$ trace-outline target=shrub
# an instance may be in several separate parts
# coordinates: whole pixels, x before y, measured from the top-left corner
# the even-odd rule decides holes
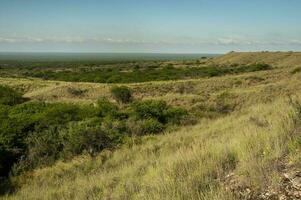
[[[81,96],[87,91],[79,88],[69,88],[67,89],[68,93],[69,93],[74,96]]]
[[[154,118],[158,120],[159,122],[164,123],[166,122],[166,117],[164,112],[168,109],[168,106],[166,102],[164,101],[148,100],[144,100],[146,101],[138,101],[132,104],[132,107],[136,116],[139,118],[145,119]]]
[[[108,99],[104,98],[97,101],[99,102],[97,102],[98,108],[98,116],[100,117],[104,117],[108,115],[112,115],[112,116],[116,115],[116,114],[118,111],[119,110],[117,105],[114,104],[109,101]]]
[[[37,132],[32,132],[26,139],[27,152],[25,156],[20,160],[18,164],[13,167],[13,174],[16,175],[20,174],[25,171],[32,169],[39,166],[44,166],[52,164],[59,158],[59,154],[62,150],[62,137],[60,137],[57,127],[53,126],[45,130]]]
[[[6,86],[1,86],[0,84],[0,104],[13,106],[14,105],[24,102],[24,100],[21,94],[14,90]]]
[[[120,103],[130,103],[132,100],[132,90],[129,88],[125,86],[117,87],[118,86],[111,88],[111,92],[115,100]]]
[[[165,116],[168,122],[169,123],[176,124],[180,124],[188,114],[188,113],[185,109],[181,108],[179,108],[171,107],[167,109],[164,113]]]
[[[16,157],[15,158],[15,154],[14,156],[13,153],[9,151],[4,147],[0,145],[0,177],[3,177],[7,175],[13,162],[14,162]]]
[[[143,135],[148,134],[153,134],[162,132],[164,129],[164,127],[162,123],[158,122],[158,120],[150,118],[150,119],[143,120],[141,124],[141,132],[142,130],[141,134]]]
[[[296,74],[301,72],[301,67],[298,67],[294,69],[291,71],[291,74]]]
[[[101,117],[102,118],[109,117],[113,119],[116,119],[123,120],[128,118],[128,113],[123,110],[120,110],[118,106],[115,104],[104,98],[99,100],[98,101],[98,107],[97,116]]]
[[[26,142],[28,151],[25,158],[15,166],[13,170],[14,174],[19,174],[23,172],[39,166],[45,166],[53,164],[56,160],[66,160],[82,153],[86,152],[93,156],[104,149],[114,148],[123,142],[124,135],[122,135],[118,128],[106,126],[101,126],[100,122],[97,123],[93,120],[87,120],[79,122],[70,122],[67,127],[58,128],[53,126],[43,131],[38,132],[34,132],[27,137]]]
[[[42,127],[40,128],[46,128],[52,125],[55,126],[55,125],[60,126],[66,124],[67,122],[74,121],[79,121],[87,117],[83,111],[79,108],[79,106],[69,104],[65,104],[61,103],[60,104],[48,105],[46,111],[45,109],[44,115],[40,121],[38,125]]]
[[[85,119],[95,117],[96,113],[91,106],[79,106],[67,104],[51,104],[32,102],[12,106],[0,105],[0,146],[10,154],[8,154],[12,161],[6,161],[6,169],[11,167],[15,161],[27,155],[34,155],[36,162],[25,163],[32,159],[29,158],[22,162],[25,168],[32,166],[37,166],[57,159],[55,151],[60,151],[61,145],[58,139],[57,131],[66,127],[71,121],[81,121]],[[28,147],[30,146],[34,147],[34,144],[38,146],[35,148],[31,148],[30,153]],[[44,162],[45,159],[48,162]]]
[[[62,152],[63,157],[67,158],[87,151],[90,155],[94,155],[104,149],[109,148],[115,148],[118,144],[122,142],[122,136],[119,132],[115,131],[111,131],[108,129],[103,129],[100,125],[96,126],[92,125],[92,126],[84,122],[85,123],[76,123],[70,124],[67,130],[62,130],[60,134],[62,135],[64,139],[62,142],[63,149]]]
[[[255,63],[257,64],[253,65],[251,71],[256,71],[267,70],[272,68],[269,64],[263,63]]]
[[[188,114],[186,110],[181,108],[178,108],[170,106],[164,101],[148,100],[144,100],[146,101],[139,101],[132,104],[132,108],[134,112],[135,115],[140,119],[155,119],[161,123],[164,124],[168,123],[175,124],[180,124],[182,119]]]

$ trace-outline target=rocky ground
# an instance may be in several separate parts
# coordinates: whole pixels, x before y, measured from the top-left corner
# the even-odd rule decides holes
[[[225,178],[224,183],[226,190],[233,192],[239,199],[248,200],[296,200],[301,199],[301,173],[300,169],[294,168],[284,168],[281,172],[282,176],[280,185],[276,188],[268,187],[264,190],[260,192],[256,192],[245,186],[239,182],[239,177],[233,173],[229,173]]]

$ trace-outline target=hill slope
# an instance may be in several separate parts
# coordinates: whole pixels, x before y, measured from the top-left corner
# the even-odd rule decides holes
[[[191,110],[199,111],[198,123],[175,130],[168,131],[161,135],[146,136],[123,146],[115,151],[105,151],[94,157],[83,155],[67,162],[59,162],[52,166],[39,169],[19,177],[15,177],[12,181],[18,186],[15,193],[1,197],[5,199],[138,199],[154,200],[165,199],[198,199],[207,200],[258,199],[272,199],[276,197],[285,196],[289,199],[299,199],[296,195],[300,195],[301,188],[298,184],[300,180],[296,174],[300,173],[301,159],[301,131],[300,127],[301,121],[300,108],[301,96],[301,72],[292,73],[298,65],[290,67],[280,67],[266,71],[254,72],[238,75],[190,80],[153,82],[134,84],[126,84],[134,90],[135,99],[163,99],[174,105],[181,105]],[[103,96],[108,96],[108,90],[115,84],[75,83],[52,81],[45,81],[37,79],[16,79],[0,78],[0,84],[9,85],[25,92],[25,96],[35,100],[47,100],[51,102],[62,101],[80,103],[91,103]],[[85,90],[84,94],[80,96],[73,96],[67,91],[70,87]],[[264,58],[265,54],[257,56]]]
[[[212,63],[220,65],[242,64],[263,63],[264,63],[277,67],[287,67],[291,66],[300,67],[301,65],[301,53],[299,52],[232,52],[225,55],[217,57],[212,59]]]

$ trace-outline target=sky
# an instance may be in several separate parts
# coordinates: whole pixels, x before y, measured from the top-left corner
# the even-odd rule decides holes
[[[0,0],[0,52],[129,52],[158,53],[224,53],[230,51],[301,51],[301,0],[296,0]]]

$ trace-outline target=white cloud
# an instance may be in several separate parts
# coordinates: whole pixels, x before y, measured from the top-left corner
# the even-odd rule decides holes
[[[10,38],[1,38],[0,36],[0,43],[11,43],[18,42],[14,39]]]
[[[263,45],[301,45],[301,39],[273,39],[263,40],[265,39],[258,40],[247,38],[248,37],[232,36],[219,38],[203,39],[192,38],[188,39],[181,39],[171,38],[164,40],[138,40],[119,38],[110,38],[112,37],[105,38],[97,37],[87,38],[79,36],[77,37],[35,37],[29,36],[23,37],[19,37],[13,36],[15,37],[0,37],[0,43],[94,43],[129,44],[135,44],[168,45],[210,45],[225,46],[242,45],[246,46],[259,45],[265,46]]]

